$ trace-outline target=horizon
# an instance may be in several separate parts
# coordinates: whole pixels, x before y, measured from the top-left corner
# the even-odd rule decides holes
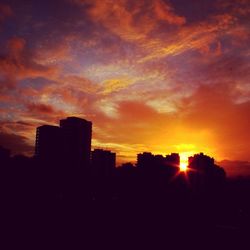
[[[140,151],[142,152],[137,152],[137,154],[133,156],[133,160],[129,161],[115,161],[115,167],[121,167],[125,164],[133,164],[136,168],[138,161],[138,155],[146,153],[150,153],[153,157],[157,156],[161,156],[165,157],[169,156],[173,154],[178,154],[180,161],[178,167],[180,172],[184,172],[188,171],[189,167],[189,159],[197,155],[202,155],[207,156],[213,159],[215,163],[224,169],[228,178],[236,178],[243,177],[250,178],[249,170],[250,166],[250,162],[246,161],[232,161],[225,159],[221,161],[217,161],[212,155],[209,155],[204,152],[164,152],[158,153],[146,151]],[[61,121],[64,121],[73,118],[78,120],[82,120],[87,123],[93,125],[92,121],[89,121],[83,118],[73,116],[69,117],[61,118],[59,124],[44,124],[36,128],[36,138],[37,136],[39,128],[46,127],[61,128]],[[117,155],[117,151],[111,151],[110,148],[100,147],[93,147],[91,142],[90,152],[92,153],[96,150],[108,151],[116,154],[116,159]],[[18,154],[16,155],[8,148],[4,147],[1,143],[0,145],[4,149],[9,150],[11,157],[19,156]],[[36,157],[36,150],[34,150],[33,154],[28,155],[24,154],[19,154],[31,158]],[[241,167],[241,171],[237,170]],[[91,128],[91,134],[93,132]],[[92,135],[91,140],[92,142]],[[118,157],[119,160],[119,154]],[[91,161],[91,156],[90,159]]]
[[[179,153],[183,159],[200,152],[213,157],[233,176],[250,176],[250,135],[249,131],[250,113],[250,25],[249,20],[250,9],[248,0],[206,0],[198,1],[168,0],[142,1],[122,0],[113,1],[103,0],[75,0],[35,1],[2,0],[0,6],[0,144],[9,149],[15,154],[33,155],[34,151],[36,127],[47,124],[56,125],[61,117],[77,116],[93,122],[92,148],[102,148],[116,152],[119,164],[136,161],[136,154],[143,152],[150,152],[163,155],[173,152]]]

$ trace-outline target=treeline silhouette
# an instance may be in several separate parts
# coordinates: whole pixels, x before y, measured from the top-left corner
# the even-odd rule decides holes
[[[214,163],[214,159],[201,153],[190,157],[187,171],[179,171],[180,159],[178,153],[164,156],[147,153],[138,154],[136,165],[127,163],[115,168],[115,154],[109,151],[98,149],[87,153],[89,160],[83,159],[71,159],[75,154],[71,148],[66,150],[64,144],[64,134],[55,137],[60,143],[64,151],[60,152],[52,147],[43,142],[41,142],[41,128],[37,136],[35,156],[30,158],[22,155],[10,157],[10,150],[0,147],[1,179],[1,199],[4,234],[11,249],[14,244],[22,245],[28,243],[33,249],[42,248],[51,248],[58,249],[64,246],[70,249],[80,248],[85,249],[102,249],[106,248],[119,249],[143,249],[147,247],[154,249],[175,249],[191,246],[198,249],[216,249],[234,246],[239,247],[246,243],[250,222],[250,205],[249,201],[250,187],[248,180],[241,180],[231,181],[226,179],[225,171]],[[67,143],[75,144],[74,150],[82,146],[73,138],[78,138],[79,133],[71,133],[82,129],[78,120],[72,119],[74,126],[70,124],[72,131],[67,127]],[[49,151],[43,151],[43,147],[49,147]],[[92,148],[84,146],[84,151]]]

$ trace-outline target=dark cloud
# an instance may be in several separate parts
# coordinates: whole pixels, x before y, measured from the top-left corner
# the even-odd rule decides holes
[[[0,3],[0,24],[7,18],[13,15],[13,12],[10,6],[6,4]]]
[[[44,113],[46,114],[51,113],[52,115],[55,111],[54,109],[51,105],[41,104],[37,104],[31,103],[33,104],[28,104],[27,106],[28,112],[34,113],[37,114],[37,113],[40,114],[44,114]]]
[[[217,163],[224,168],[226,172],[228,177],[234,177],[232,178],[239,177],[250,177],[250,162],[246,161],[235,161],[225,160]]]
[[[34,147],[28,144],[27,142],[27,138],[24,137],[19,135],[13,134],[9,134],[1,132],[0,133],[0,145],[1,145],[6,148],[11,149],[12,154],[25,154],[32,155],[34,151]]]
[[[67,116],[67,112],[66,114],[62,109],[57,109],[55,108],[51,105],[40,103],[27,103],[26,108],[27,110],[23,112],[23,115],[29,116],[35,119],[37,119],[41,121],[43,120],[44,122],[42,123],[54,123],[58,122],[61,118]]]

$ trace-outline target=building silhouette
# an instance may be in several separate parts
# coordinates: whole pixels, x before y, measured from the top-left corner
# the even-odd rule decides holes
[[[38,224],[43,238],[44,228],[49,231],[50,236],[58,233],[58,241],[71,234],[79,235],[84,242],[89,238],[91,244],[100,238],[102,244],[103,239],[125,241],[131,241],[131,246],[137,239],[139,249],[143,242],[148,245],[144,240],[148,238],[152,239],[152,246],[165,244],[169,248],[169,240],[180,232],[192,239],[193,234],[199,239],[207,233],[209,239],[215,226],[223,222],[224,210],[227,217],[237,222],[237,226],[242,224],[239,233],[248,225],[250,220],[248,215],[241,212],[240,217],[238,211],[249,211],[249,203],[242,207],[249,194],[250,187],[242,193],[242,183],[235,189],[225,181],[225,171],[214,163],[214,159],[201,153],[189,158],[189,166],[186,172],[180,171],[178,167],[180,160],[179,154],[175,153],[164,156],[145,152],[137,155],[137,167],[130,163],[124,164],[116,169],[116,154],[108,150],[96,149],[91,152],[91,137],[92,123],[76,117],[70,117],[60,121],[60,126],[53,126],[45,125],[37,128],[35,153],[36,159],[23,156],[10,157],[10,152],[0,147],[0,165],[5,167],[0,167],[0,174],[2,190],[1,199],[3,205],[7,204],[8,220],[6,225],[20,225],[19,234],[23,232],[28,217],[28,227],[32,229]],[[91,168],[83,168],[91,160]],[[13,219],[14,224],[10,224],[10,219]],[[40,231],[34,231],[35,236]],[[35,220],[38,215],[40,221]],[[89,232],[88,236],[84,232]],[[174,244],[179,241],[174,240]]]
[[[63,144],[61,130],[58,126],[44,125],[37,128],[36,132],[35,153],[35,157],[41,160],[46,161],[53,161],[51,162],[57,161],[60,159],[62,152],[62,142]]]
[[[95,176],[106,177],[110,177],[114,171],[115,170],[116,162],[116,154],[110,151],[106,150],[98,149],[94,149],[96,150],[92,151],[91,160],[93,169]]]
[[[189,166],[195,169],[204,170],[209,167],[213,167],[214,165],[214,158],[212,158],[202,153],[198,153],[200,154],[195,154],[195,155],[188,158],[188,160]]]
[[[72,165],[81,167],[84,166],[89,166],[90,162],[91,149],[92,127],[92,123],[84,119],[79,118],[75,117],[68,117],[68,118],[60,120],[60,127],[63,139],[63,156],[66,162]]]
[[[137,155],[137,166],[140,167],[147,168],[151,168],[152,166],[156,166],[160,167],[165,166],[169,166],[178,167],[180,163],[180,157],[178,153],[171,153],[170,155],[166,155],[165,157],[161,155],[153,155],[152,153],[148,152],[144,152]]]
[[[153,166],[155,162],[154,159],[154,155],[150,152],[144,152],[137,155],[137,167],[146,169],[151,167]]]
[[[60,127],[58,126],[44,125],[37,128],[36,133],[35,153],[35,157],[40,160],[45,161],[52,164],[56,163],[61,166],[89,166],[90,162],[91,147],[92,127],[92,123],[86,120],[80,118],[74,117],[69,117],[60,121]]]
[[[171,153],[170,155],[166,155],[165,160],[166,164],[171,166],[175,166],[175,167],[180,165],[180,157],[178,153]]]
[[[214,158],[208,156],[202,153],[198,153],[200,154],[196,154],[188,159],[189,163],[189,169],[192,170],[189,175],[190,181],[194,189],[198,190],[207,189],[212,189],[216,190],[219,186],[223,184],[226,177],[226,174],[223,168],[220,167],[214,163]]]

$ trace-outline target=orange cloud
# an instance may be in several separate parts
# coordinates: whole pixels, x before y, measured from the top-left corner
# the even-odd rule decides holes
[[[40,48],[35,50],[34,53],[34,61],[39,64],[44,65],[48,65],[48,66],[57,64],[59,62],[69,62],[73,63],[71,47],[70,45],[72,41],[79,39],[79,38],[74,35],[65,35],[62,41],[56,43],[48,44],[41,42]]]
[[[89,4],[88,8],[88,12],[92,20],[99,23],[126,41],[133,42],[143,50],[142,57],[137,59],[137,62],[142,63],[153,60],[162,58],[167,56],[178,55],[186,51],[197,50],[203,53],[210,53],[211,55],[220,56],[221,49],[220,38],[223,34],[230,34],[230,30],[235,28],[238,24],[238,20],[234,13],[215,14],[207,20],[192,24],[187,23],[185,18],[174,13],[174,9],[168,4],[160,0],[149,2],[145,1],[133,2],[122,0],[114,2],[112,1],[92,1],[88,2],[79,0],[78,3],[83,4]],[[163,35],[161,24],[162,20],[169,25],[177,25],[178,28],[173,30],[165,28],[167,35]],[[210,49],[213,43],[218,45],[217,50]]]
[[[180,16],[176,15],[171,7],[161,0],[151,2],[143,1],[133,1],[125,0],[111,1],[107,0],[85,1],[75,1],[75,2],[88,4],[90,5],[88,13],[93,20],[100,23],[117,35],[123,39],[129,41],[134,41],[141,42],[146,39],[149,33],[153,30],[159,25],[159,21],[163,21],[171,25],[181,25],[185,22],[185,18]]]
[[[22,136],[30,145],[34,143],[35,127],[47,123],[57,124],[61,118],[70,115],[76,115],[93,121],[93,146],[98,147],[107,147],[118,152],[119,160],[135,160],[136,153],[143,151],[151,151],[155,153],[169,153],[173,151],[179,151],[183,153],[204,151],[219,159],[226,158],[235,159],[239,158],[248,160],[249,137],[247,133],[249,120],[249,54],[249,32],[247,18],[247,1],[224,1],[224,6],[219,6],[211,12],[207,12],[203,15],[194,15],[180,6],[174,5],[176,1],[168,2],[164,0],[146,1],[119,0],[113,1],[68,0],[62,2],[61,6],[67,3],[73,10],[48,15],[43,21],[31,15],[28,30],[32,33],[32,37],[24,32],[22,37],[17,36],[24,26],[16,23],[18,33],[10,30],[7,35],[0,39],[3,45],[0,57],[0,94],[1,133]],[[10,14],[0,8],[0,13],[5,13],[4,21]],[[24,121],[30,125],[20,124]],[[73,1],[79,5],[71,5]]]
[[[53,107],[49,105],[43,104],[38,104],[32,103],[27,105],[28,111],[36,114],[38,113],[41,114],[54,113],[55,111]]]
[[[30,56],[26,54],[25,47],[25,40],[21,38],[12,38],[8,43],[8,47],[9,49],[8,54],[0,56],[0,73],[11,79],[22,79],[27,77],[52,76],[56,74],[57,74],[58,69],[54,67],[50,67],[44,66],[40,64],[35,63]]]
[[[171,6],[166,4],[165,2],[160,0],[160,1],[153,1],[154,9],[157,19],[165,21],[170,24],[181,25],[185,24],[186,21],[184,17],[178,16],[174,13],[173,8],[171,8]]]
[[[166,40],[156,39],[152,39],[151,42],[143,44],[145,49],[150,49],[150,53],[143,58],[139,60],[140,63],[144,63],[148,61],[162,58],[168,56],[173,56],[178,55],[187,51],[193,50],[197,50],[203,53],[205,52],[210,53],[210,47],[212,43],[219,43],[219,39],[222,34],[228,33],[237,24],[237,20],[234,16],[227,14],[217,15],[211,17],[210,20],[190,25],[186,25],[170,34],[170,38],[166,38]],[[217,55],[221,54],[216,53]]]

